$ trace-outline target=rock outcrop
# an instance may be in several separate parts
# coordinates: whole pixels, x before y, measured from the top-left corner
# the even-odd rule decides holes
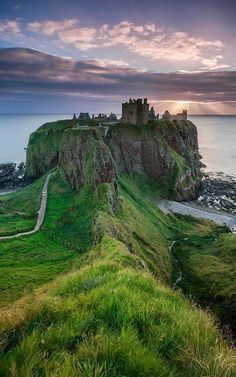
[[[81,187],[87,184],[91,184],[95,187],[102,183],[113,183],[117,177],[116,165],[109,148],[102,139],[100,132],[93,128],[82,129],[78,128],[76,129],[70,129],[64,132],[60,147],[59,158],[59,164],[64,177],[70,183],[73,188],[78,190]]]
[[[26,173],[25,175],[26,169],[25,165],[23,162],[18,165],[14,163],[10,163],[0,164],[0,190],[5,189],[10,189],[23,186],[26,184]]]
[[[150,122],[144,126],[139,126],[120,124],[103,127],[78,127],[69,125],[68,129],[61,130],[61,139],[57,130],[51,127],[50,136],[47,127],[41,128],[40,133],[46,133],[50,140],[45,142],[46,136],[41,135],[36,144],[34,138],[38,131],[31,136],[28,148],[28,174],[35,176],[42,174],[53,166],[53,162],[59,164],[61,173],[64,177],[76,190],[88,183],[95,187],[101,183],[110,183],[114,185],[119,174],[138,174],[151,179],[155,182],[159,182],[167,187],[168,196],[178,200],[188,200],[195,197],[201,178],[200,169],[201,165],[198,147],[197,131],[195,125],[189,121],[175,121],[159,120],[161,121]]]
[[[71,120],[65,120],[54,122],[47,123],[43,125],[30,135],[27,151],[26,159],[27,171],[27,176],[31,178],[38,178],[54,167],[58,165],[58,158],[61,140],[64,130],[74,126],[79,122],[76,118]]]

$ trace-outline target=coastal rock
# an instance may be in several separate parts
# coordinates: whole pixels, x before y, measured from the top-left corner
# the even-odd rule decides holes
[[[110,128],[105,140],[110,148],[119,172],[131,174],[136,173],[146,176],[160,182],[168,187],[169,197],[179,200],[187,200],[195,198],[197,193],[197,189],[201,180],[201,157],[198,151],[198,143],[197,130],[194,124],[189,121],[176,121],[174,122],[161,120],[154,123],[150,123],[144,126],[134,126],[120,125]]]
[[[71,120],[62,120],[54,122],[47,123],[43,125],[30,135],[29,143],[28,144],[26,157],[27,175],[28,177],[33,179],[38,178],[53,168],[58,165],[58,158],[61,140],[64,130],[73,127],[77,124],[78,120],[76,118]]]
[[[201,206],[217,210],[222,210],[231,214],[236,215],[236,177],[232,176],[219,172],[214,173],[208,172],[210,173],[204,173],[201,185],[198,192],[198,197],[197,204],[201,205]]]
[[[38,176],[50,170],[55,164],[59,164],[60,170],[64,177],[76,190],[88,183],[95,187],[101,183],[111,183],[115,182],[119,174],[138,174],[151,179],[155,182],[159,182],[166,187],[166,196],[178,200],[189,200],[195,198],[201,179],[201,157],[198,151],[198,144],[197,131],[195,125],[189,121],[176,121],[160,120],[151,122],[144,126],[129,125],[120,123],[103,127],[97,125],[93,127],[83,126],[78,127],[69,122],[67,129],[65,121],[62,128],[57,129],[58,124],[48,124],[36,131],[30,139],[27,151],[27,158],[28,166],[27,171],[29,176]]]
[[[18,165],[15,163],[10,163],[0,164],[0,190],[7,189],[12,189],[18,187],[24,186],[26,183],[26,167],[24,163],[23,162]]]
[[[74,129],[68,130],[64,133],[61,144],[59,156],[59,163],[60,169],[65,179],[70,182],[72,187],[77,190],[87,184],[91,185],[95,188],[102,183],[111,183],[113,184],[117,177],[116,166],[111,154],[110,150],[103,140],[100,134],[97,130],[92,128],[82,129]]]

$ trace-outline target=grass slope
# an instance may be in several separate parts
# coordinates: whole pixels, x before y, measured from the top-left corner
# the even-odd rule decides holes
[[[75,192],[71,190],[69,186],[61,181],[58,174],[54,174],[49,183],[48,203],[45,221],[41,231],[29,237],[20,238],[6,241],[0,241],[0,259],[1,263],[0,276],[0,307],[8,304],[20,297],[26,292],[53,279],[56,276],[72,267],[73,262],[80,254],[81,250],[85,250],[92,245],[91,225],[92,207],[92,203],[84,201],[83,191],[81,191],[80,196]],[[35,183],[21,190],[17,193],[5,196],[7,197],[3,202],[8,213],[18,210],[22,210],[30,212],[35,212],[38,207],[41,194],[41,189],[44,179],[40,179]],[[14,219],[14,230],[17,232],[22,230],[22,219],[18,220]],[[9,225],[9,221],[5,221],[4,215],[1,218],[3,225],[0,229],[0,233]],[[35,225],[36,218],[33,225]]]
[[[22,189],[15,193],[11,193],[0,197],[0,236],[14,234],[20,231],[27,231],[33,229],[35,225],[37,217],[37,211],[39,210],[41,198],[41,192],[45,177],[42,177],[34,183],[29,186]]]
[[[217,226],[211,232],[205,235],[201,234],[189,236],[187,241],[179,241],[175,246],[175,254],[183,271],[183,278],[181,286],[185,293],[192,295],[203,307],[210,306],[224,325],[229,325],[236,335],[236,236],[230,233],[226,233]]]
[[[1,359],[0,376],[16,376],[20,377],[39,376],[80,376],[113,377],[117,376],[200,377],[204,376],[225,377],[236,376],[235,353],[222,338],[211,317],[191,304],[178,293],[170,290],[163,282],[168,282],[172,271],[168,248],[171,239],[184,230],[190,232],[195,227],[175,218],[163,215],[153,204],[144,198],[149,189],[148,187],[142,192],[131,178],[121,177],[119,184],[120,206],[117,215],[114,214],[111,206],[111,187],[107,184],[100,185],[96,190],[86,187],[77,194],[71,190],[56,175],[50,184],[49,199],[46,222],[38,237],[48,237],[43,243],[51,241],[71,250],[76,256],[71,266],[73,271],[66,274],[62,274],[47,285],[35,289],[7,308],[3,308],[0,317],[0,333]],[[21,239],[29,245],[31,239],[33,251],[34,238]],[[12,271],[9,276],[13,275],[16,264],[12,259]],[[63,253],[57,253],[60,262]],[[97,246],[91,247],[93,238]],[[80,255],[80,249],[87,252]],[[51,263],[58,264],[55,258]],[[23,248],[18,255],[22,255]]]
[[[36,291],[33,297],[23,299],[11,310],[3,312],[0,324],[2,336],[2,347],[3,355],[1,363],[0,376],[85,376],[159,376],[166,377],[189,376],[193,377],[208,376],[222,377],[235,375],[234,359],[235,355],[234,351],[229,349],[207,314],[192,306],[180,296],[160,284],[146,271],[140,268],[135,257],[130,254],[124,244],[105,235],[101,243],[89,254],[89,258],[79,270],[55,281],[51,286]]]

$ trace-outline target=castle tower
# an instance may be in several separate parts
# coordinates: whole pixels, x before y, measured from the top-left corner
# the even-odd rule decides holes
[[[147,98],[144,98],[144,102],[142,102],[142,99],[133,100],[130,98],[129,102],[123,103],[122,106],[122,122],[125,123],[137,125],[137,124],[142,125],[148,124],[147,123],[149,119],[149,105],[147,102]]]

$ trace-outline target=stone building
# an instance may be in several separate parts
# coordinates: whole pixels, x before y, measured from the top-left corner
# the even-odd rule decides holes
[[[149,109],[149,120],[155,120],[156,119],[156,115],[155,112],[154,107],[151,107],[150,111]]]
[[[138,124],[142,125],[143,124],[147,124],[149,119],[149,105],[146,98],[144,98],[144,102],[142,102],[142,99],[133,100],[130,98],[129,102],[123,103],[122,106],[122,122],[125,123],[137,125]]]
[[[178,113],[175,115],[169,114],[171,113],[167,110],[166,110],[162,117],[162,119],[171,120],[187,120],[187,110],[183,110],[183,112],[182,113]]]
[[[78,119],[82,120],[81,119],[83,120],[90,119],[90,117],[89,113],[86,113],[80,112],[80,114],[78,118]]]

